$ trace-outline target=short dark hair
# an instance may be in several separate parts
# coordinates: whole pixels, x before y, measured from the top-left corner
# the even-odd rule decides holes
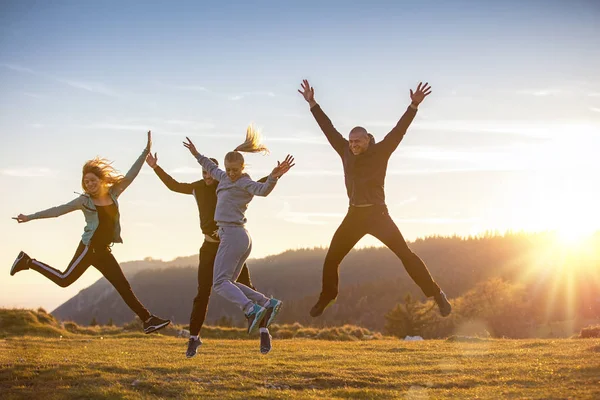
[[[208,158],[213,162],[218,166],[219,166],[219,163],[217,159],[213,158]]]

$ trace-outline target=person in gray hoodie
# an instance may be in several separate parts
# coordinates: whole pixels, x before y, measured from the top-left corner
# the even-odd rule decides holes
[[[167,326],[171,322],[151,314],[136,297],[119,264],[111,252],[112,243],[122,243],[118,198],[138,175],[151,148],[151,132],[148,130],[147,146],[124,177],[119,174],[106,159],[96,158],[85,163],[83,167],[81,185],[85,193],[67,203],[28,215],[21,214],[12,218],[21,224],[35,219],[54,218],[79,209],[83,212],[86,222],[83,235],[74,256],[63,273],[47,264],[32,258],[22,250],[14,261],[10,273],[11,277],[18,272],[30,269],[39,273],[61,287],[67,287],[76,281],[92,264],[110,282],[128,306],[142,320],[144,333],[150,333]]]
[[[220,243],[215,260],[214,267],[213,290],[228,300],[236,304],[243,310],[248,321],[248,333],[254,332],[264,318],[266,322],[266,329],[271,325],[283,302],[273,298],[269,299],[265,295],[237,282],[237,278],[252,249],[252,240],[245,226],[246,221],[245,212],[254,196],[267,196],[274,188],[278,179],[294,166],[294,159],[290,154],[275,167],[264,183],[254,181],[244,171],[244,158],[241,152],[268,152],[267,148],[261,144],[258,132],[250,126],[247,130],[246,141],[233,151],[226,154],[224,163],[225,171],[221,170],[212,160],[199,153],[189,138],[183,144],[211,176],[219,182],[217,189],[217,202],[214,219],[217,223]]]

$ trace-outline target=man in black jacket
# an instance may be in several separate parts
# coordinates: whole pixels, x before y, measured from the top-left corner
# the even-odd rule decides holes
[[[378,144],[364,127],[354,127],[349,134],[349,140],[345,139],[335,128],[330,120],[314,99],[314,90],[305,79],[299,91],[309,104],[312,114],[331,145],[342,159],[349,205],[348,212],[332,239],[324,262],[321,293],[319,299],[309,313],[314,317],[320,316],[329,305],[336,299],[338,292],[338,269],[342,260],[363,236],[370,234],[377,238],[398,256],[411,277],[428,298],[433,296],[443,316],[450,315],[451,307],[444,293],[434,281],[423,261],[411,251],[396,225],[390,217],[385,202],[384,183],[389,158],[399,144],[416,114],[419,105],[431,91],[431,87],[420,82],[415,92],[410,90],[411,103],[395,127]]]
[[[199,334],[205,320],[208,304],[213,282],[213,268],[220,241],[216,233],[218,228],[214,218],[217,200],[216,190],[218,183],[207,171],[203,170],[203,179],[192,183],[182,183],[177,181],[164,171],[157,163],[157,156],[150,153],[145,160],[165,185],[174,192],[193,195],[197,203],[200,220],[201,229],[204,235],[204,240],[199,253],[198,280],[198,289],[197,294],[193,301],[193,306],[190,318],[190,337],[185,357],[190,358],[196,355],[197,349],[202,343]],[[260,347],[261,353],[266,354],[271,350],[271,337],[267,328],[261,325],[260,332],[261,343]],[[248,268],[245,263],[236,281],[253,289]],[[218,165],[218,160],[211,158],[214,163]],[[265,176],[259,182],[266,180]]]

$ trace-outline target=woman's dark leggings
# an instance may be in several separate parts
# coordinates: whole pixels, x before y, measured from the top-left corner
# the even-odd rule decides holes
[[[64,273],[38,260],[32,259],[30,263],[29,268],[38,272],[62,287],[66,287],[70,285],[74,282],[86,271],[89,266],[93,266],[100,271],[105,278],[110,282],[117,291],[128,306],[142,321],[146,321],[151,315],[148,310],[144,307],[134,294],[130,285],[123,273],[119,264],[111,253],[110,248],[105,248],[97,249],[80,242],[73,258]]]

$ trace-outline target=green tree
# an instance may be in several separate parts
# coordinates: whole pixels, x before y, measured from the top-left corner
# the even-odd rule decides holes
[[[409,293],[404,297],[404,304],[398,304],[390,311],[385,316],[385,328],[386,332],[397,337],[402,338],[409,336],[413,336],[420,335],[424,324],[424,308],[419,302],[415,301]]]

